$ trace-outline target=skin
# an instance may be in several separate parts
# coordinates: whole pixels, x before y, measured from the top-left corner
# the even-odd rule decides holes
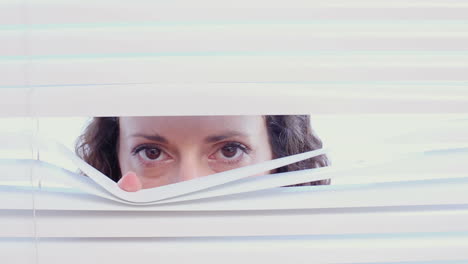
[[[119,126],[118,155],[121,172],[123,176],[118,184],[123,190],[132,192],[143,189],[156,187],[188,180],[265,161],[273,159],[272,150],[268,138],[268,134],[264,118],[260,116],[194,116],[190,117],[119,117]]]

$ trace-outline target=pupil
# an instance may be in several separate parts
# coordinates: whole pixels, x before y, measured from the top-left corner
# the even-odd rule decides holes
[[[150,159],[157,159],[160,155],[160,150],[154,148],[152,149],[146,149],[145,152],[146,156]]]
[[[222,152],[224,156],[229,158],[234,157],[237,152],[237,147],[229,146],[222,148]]]

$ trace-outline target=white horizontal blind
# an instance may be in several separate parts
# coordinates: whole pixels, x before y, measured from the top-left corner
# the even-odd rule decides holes
[[[466,1],[430,1],[414,0],[388,3],[384,1],[275,1],[237,1],[229,4],[206,1],[194,3],[184,2],[136,1],[86,1],[62,3],[58,1],[5,1],[0,4],[0,73],[2,116],[57,115],[120,115],[183,114],[187,108],[193,114],[207,114],[220,113],[193,99],[207,96],[211,103],[222,101],[223,110],[226,114],[261,112],[286,113],[413,112],[466,112],[468,56],[467,13],[468,7]],[[118,107],[101,106],[102,101],[110,98]],[[156,103],[161,106],[153,114],[147,110]],[[139,100],[138,107],[127,104],[129,100]],[[262,97],[263,107],[250,107],[259,101]],[[238,101],[246,102],[241,110]]]
[[[7,1],[0,2],[0,113],[1,117],[145,115],[260,114],[375,114],[438,114],[459,113],[458,121],[466,119],[468,95],[468,1],[343,1],[237,1],[229,4],[216,1],[81,1],[77,2],[47,1]],[[468,260],[467,184],[463,153],[455,153],[456,161],[444,156],[445,164],[433,162],[435,176],[407,182],[346,186],[338,185],[289,189],[282,188],[156,207],[137,207],[118,204],[73,189],[37,187],[42,174],[36,166],[20,166],[5,177],[32,179],[31,186],[0,186],[0,257],[7,263],[64,263],[101,262],[124,263],[184,262],[229,263],[248,262],[285,263],[462,263]],[[440,131],[450,142],[428,137],[418,137],[421,129],[405,136],[413,144],[417,138],[424,147],[462,146],[467,141],[465,137],[454,138],[458,128],[467,129],[459,122],[451,126],[445,122]],[[37,131],[36,121],[25,124],[26,130]],[[31,148],[30,159],[37,159],[37,149]],[[387,172],[401,174],[406,167]],[[443,173],[448,166],[451,170],[450,177]],[[424,167],[424,159],[416,167]]]

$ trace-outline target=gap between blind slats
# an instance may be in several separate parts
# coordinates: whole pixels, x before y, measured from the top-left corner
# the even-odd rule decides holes
[[[205,188],[200,189],[201,181],[190,181],[175,185],[157,188],[151,192],[139,193],[140,201],[160,201],[156,204],[173,204],[174,202],[195,201],[208,198],[227,197],[234,194],[238,196],[244,193],[250,193],[282,186],[325,179],[338,180],[345,178],[354,179],[359,183],[359,177],[378,177],[377,181],[403,181],[403,182],[386,183],[391,189],[396,186],[403,187],[411,183],[416,184],[424,184],[425,180],[430,183],[449,183],[455,181],[463,182],[465,175],[466,168],[464,164],[466,149],[420,150],[411,154],[400,150],[396,152],[381,145],[380,149],[392,157],[374,161],[364,166],[349,165],[333,168],[322,168],[245,178],[241,178],[267,169],[266,165],[239,169],[230,174],[209,176],[203,178]],[[54,154],[53,149],[41,152],[42,161],[1,160],[1,171],[8,176],[2,176],[2,184],[11,186],[12,190],[15,190],[14,182],[28,182],[31,171],[34,178],[38,179],[46,192],[67,192],[71,189],[47,189],[56,186],[74,188],[88,194],[112,200],[116,199],[98,187],[97,182],[116,195],[120,197],[120,193],[114,191],[115,183],[98,180],[102,177],[108,180],[104,175],[98,175],[86,168],[87,164],[71,164],[70,170],[76,170],[77,166],[82,170],[88,173],[89,178],[72,172],[53,165],[68,161],[67,157],[74,160],[77,158],[66,148],[57,144],[59,152]],[[237,180],[227,185],[221,185],[219,176],[229,181]],[[67,156],[64,161],[56,160],[53,155]],[[5,137],[11,141],[18,140],[22,143],[22,137]],[[270,166],[274,166],[270,163],[285,162],[284,159],[269,162]],[[350,186],[344,186],[342,190],[354,189]],[[385,188],[385,184],[370,186]],[[136,197],[124,196],[131,200],[137,199]],[[50,145],[56,144],[51,140]],[[14,174],[15,178],[7,175]],[[287,159],[298,158],[294,156]],[[454,177],[462,179],[449,179]],[[314,152],[309,154],[319,155]],[[272,168],[282,165],[277,164]],[[21,189],[22,185],[16,185]],[[199,190],[197,193],[192,190]]]
[[[251,177],[236,180],[228,185],[215,185],[211,184],[212,188],[201,190],[197,192],[190,192],[190,190],[198,190],[200,182],[186,182],[186,185],[173,185],[172,191],[162,196],[163,187],[156,189],[152,194],[162,199],[159,203],[169,203],[187,201],[245,193],[318,180],[329,179],[333,182],[346,180],[350,182],[359,183],[362,178],[372,179],[376,182],[385,182],[414,181],[421,183],[425,180],[440,181],[444,179],[466,177],[466,149],[459,149],[464,142],[461,137],[456,144],[458,148],[447,150],[447,146],[442,143],[442,151],[431,148],[426,150],[421,147],[416,148],[418,152],[414,153],[408,148],[404,151],[399,149],[405,146],[400,145],[394,150],[381,144],[379,149],[387,155],[380,158],[374,156],[375,161],[360,165],[350,164],[325,168],[321,168]],[[71,172],[77,170],[77,166],[83,171],[82,165],[70,163],[70,167],[65,165],[70,172],[52,164],[60,164],[69,163],[65,156],[69,155],[71,160],[75,155],[67,151],[60,154],[49,153],[42,148],[41,155],[42,162],[1,160],[0,168],[6,175],[2,177],[2,184],[10,185],[14,182],[28,182],[30,173],[29,166],[35,164],[32,171],[35,178],[39,179],[43,188],[58,186],[66,186],[77,189],[83,192],[109,199],[113,198],[104,195],[97,187],[95,182],[89,178]],[[219,177],[233,177],[227,175],[221,176],[215,175],[203,179],[208,180],[215,180]],[[438,136],[453,137],[457,135],[449,132]],[[95,180],[100,177],[89,172],[88,176]],[[100,182],[111,188],[115,183]],[[57,160],[53,155],[59,155],[65,160]],[[265,170],[265,167],[259,167],[255,171]],[[463,133],[463,127],[456,129]],[[248,172],[237,171],[240,175]],[[8,176],[12,173],[15,177]],[[446,125],[447,130],[451,127]],[[420,128],[425,130],[430,128]],[[257,173],[253,171],[249,173]]]

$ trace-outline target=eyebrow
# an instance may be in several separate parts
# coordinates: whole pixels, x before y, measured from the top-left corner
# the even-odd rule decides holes
[[[168,144],[169,142],[165,137],[161,136],[158,134],[149,135],[137,133],[138,134],[133,134],[129,136],[132,137],[140,137],[144,138],[148,140],[155,141],[163,143]]]
[[[243,133],[236,131],[228,131],[223,133],[222,134],[209,136],[204,139],[205,144],[206,143],[212,143],[224,140],[228,138],[239,136],[242,137],[247,137],[247,135]],[[168,144],[169,142],[166,138],[158,134],[146,135],[148,134],[135,133],[137,134],[133,134],[129,136],[132,137],[140,137],[144,138],[148,140],[155,141],[163,143]]]
[[[238,136],[243,137],[247,137],[247,135],[243,133],[236,131],[229,131],[222,133],[223,134],[209,136],[204,139],[204,142],[207,143],[212,143],[216,142],[229,138]]]

